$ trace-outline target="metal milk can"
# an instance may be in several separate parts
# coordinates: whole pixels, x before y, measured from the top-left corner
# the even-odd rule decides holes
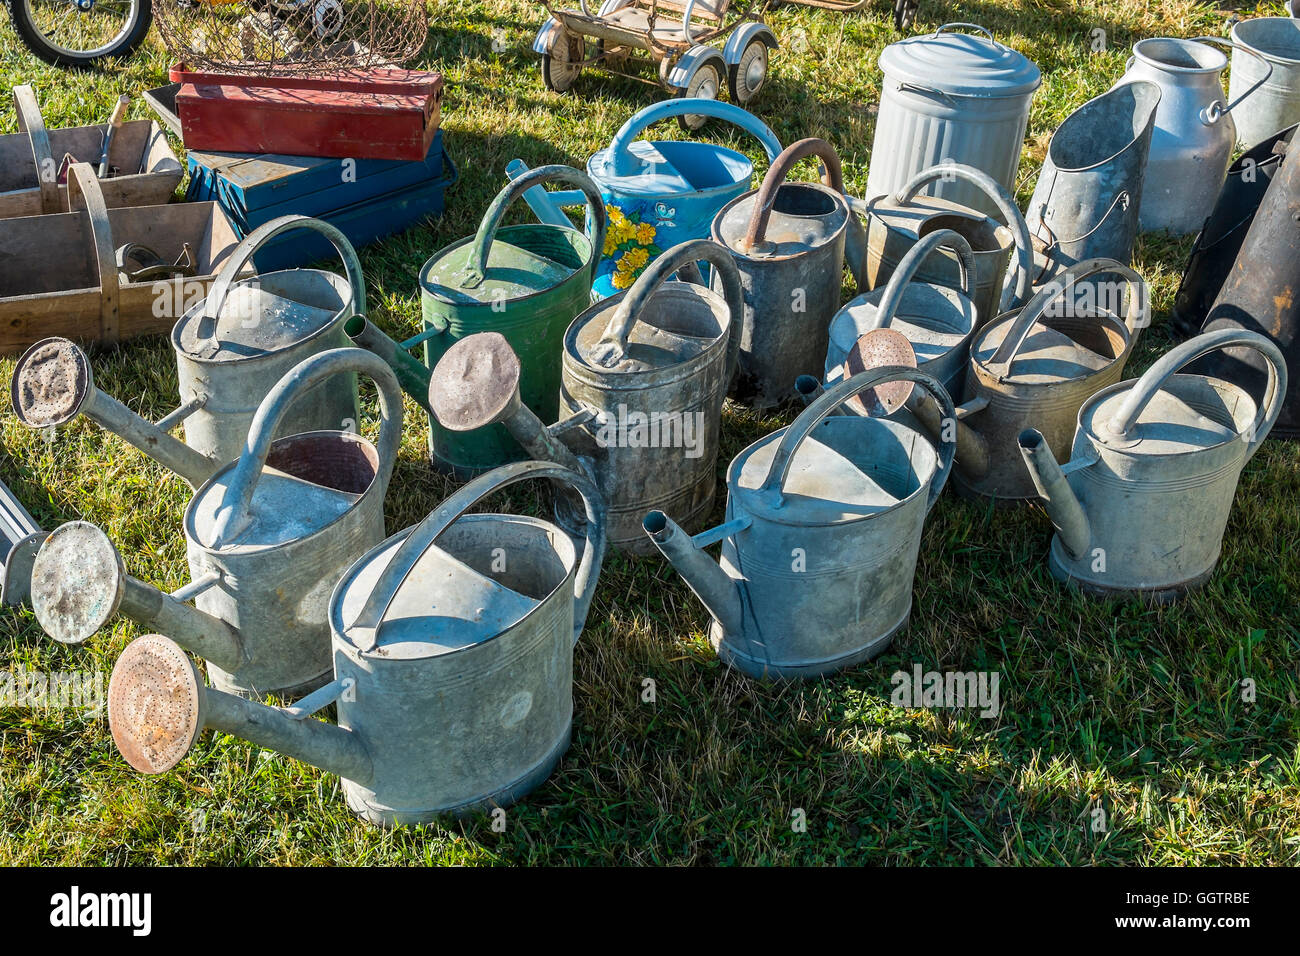
[[[1282,353],[1269,339],[1248,331],[1227,329],[1200,335],[1169,351],[1138,380],[1118,383],[1092,396],[1080,411],[1070,461],[1062,468],[1039,431],[1029,428],[1018,438],[1021,452],[1056,529],[1048,560],[1054,576],[1096,597],[1139,596],[1156,603],[1172,600],[1207,581],[1217,561],[1240,473],[1264,440],[1281,410],[1287,375]],[[1258,405],[1245,390],[1222,379],[1179,372],[1194,359],[1226,347],[1252,348],[1264,355],[1270,372],[1263,402]]]
[[[1023,309],[1003,315],[973,338],[963,394],[951,427],[933,402],[918,399],[907,406],[934,436],[955,433],[957,466],[953,482],[960,494],[1004,501],[1035,498],[1035,486],[1020,465],[1017,439],[1023,429],[1033,424],[1042,429],[1049,447],[1064,451],[1070,440],[1077,410],[1093,393],[1119,380],[1141,329],[1150,322],[1146,285],[1136,272],[1113,260],[1097,259],[1075,264],[1043,287]]]
[[[520,386],[525,404],[546,421],[557,416],[563,334],[571,321],[588,306],[594,266],[604,245],[606,217],[598,186],[582,172],[565,166],[546,166],[532,171],[504,187],[490,206],[476,234],[445,247],[426,262],[420,276],[424,332],[401,345],[403,349],[424,341],[426,366],[431,369],[452,345],[475,332],[499,331],[521,357],[525,373]],[[430,449],[434,465],[462,478],[525,456],[503,425],[462,434],[448,431],[430,419]],[[526,224],[499,227],[508,206],[531,187],[555,180],[578,185],[590,204],[586,235],[570,226]]]
[[[1223,182],[1237,135],[1231,112],[1246,94],[1224,106],[1220,75],[1228,62],[1225,54],[1205,44],[1228,42],[1216,37],[1199,37],[1195,39],[1149,38],[1135,43],[1126,71],[1116,85],[1136,80],[1152,81],[1162,90],[1151,139],[1139,216],[1142,231],[1165,230],[1176,236],[1198,231],[1211,211]]]
[[[1054,132],[1028,208],[1027,219],[1042,264],[1036,282],[1054,276],[1062,269],[1087,259],[1108,258],[1129,265],[1138,229],[1138,215],[1147,160],[1156,113],[1161,97],[1160,87],[1146,80],[1135,80],[1115,87],[1075,109]]]
[[[788,146],[774,161],[759,190],[749,192],[722,207],[712,225],[712,239],[730,250],[739,267],[745,302],[744,321],[740,333],[738,394],[760,409],[778,405],[789,397],[792,384],[800,374],[818,374],[827,345],[827,324],[838,308],[843,277],[845,241],[850,214],[844,195],[840,157],[828,142],[809,138]],[[818,156],[824,164],[829,184],[784,181],[796,161],[811,156]]]
[[[351,344],[343,327],[352,316],[365,310],[365,284],[359,260],[345,236],[331,224],[303,216],[285,216],[264,224],[239,243],[205,296],[182,315],[171,332],[182,404],[154,426],[93,386],[89,363],[81,349],[65,338],[49,338],[35,344],[19,359],[11,384],[18,418],[33,428],[60,425],[83,413],[184,477],[196,488],[219,466],[238,456],[260,402],[285,373],[309,356]],[[319,269],[290,269],[237,279],[261,246],[284,233],[306,228],[327,236],[343,259],[347,278]],[[283,418],[281,436],[320,429],[345,429],[359,419],[355,378],[312,390]],[[187,448],[167,433],[183,421]]]
[[[951,467],[955,446],[945,441],[937,450],[906,425],[887,419],[834,414],[845,401],[893,383],[919,383],[933,395],[948,417],[953,415],[952,401],[936,379],[911,367],[888,366],[858,373],[823,393],[793,423],[746,448],[729,467],[726,523],[691,538],[660,510],[645,515],[644,530],[687,582],[714,619],[710,639],[724,662],[754,677],[812,678],[853,665],[883,652],[909,619],[913,579],[924,519],[940,493]],[[721,540],[721,565],[702,549]]]
[[[169,595],[126,575],[120,555],[102,531],[81,521],[62,526],[41,546],[32,573],[32,606],[46,633],[63,642],[80,643],[98,630],[119,610],[143,625],[161,630],[207,660],[216,687],[246,696],[295,696],[320,686],[330,670],[327,606],[329,590],[357,556],[384,539],[383,501],[400,442],[402,398],[392,370],[374,355],[359,349],[338,349],[312,356],[287,373],[264,400],[252,424],[242,456],[224,466],[199,488],[185,511],[184,526],[191,583]],[[378,386],[382,424],[378,446],[350,430],[322,430],[273,439],[290,407],[324,383],[350,379],[358,373],[370,376]]]
[[[1039,68],[1020,53],[996,41],[987,29],[970,23],[948,23],[929,35],[912,36],[886,46],[878,61],[884,75],[868,176],[868,197],[895,193],[918,172],[937,165],[965,164],[984,172],[1010,192],[1014,185],[1033,95],[1042,82]],[[931,181],[926,194],[994,215],[999,211],[988,195],[965,180],[947,178]],[[959,26],[979,31],[983,37],[949,31]]]
[[[865,254],[861,272],[869,289],[878,289],[889,281],[901,260],[920,239],[938,229],[950,229],[960,234],[970,244],[974,259],[974,295],[980,327],[1004,311],[1019,307],[1029,299],[1034,273],[1034,250],[1027,225],[1010,192],[986,174],[968,165],[948,164],[922,169],[893,194],[876,197],[865,203],[851,199],[851,208],[865,219]],[[963,181],[987,196],[1002,222],[982,211],[947,200],[917,195],[926,184],[949,179]],[[927,258],[920,266],[916,277],[922,281],[961,289],[959,262],[956,255],[942,254]]]
[[[716,463],[733,330],[740,324],[743,306],[739,272],[730,254],[708,239],[695,239],[669,249],[646,270],[631,289],[597,303],[575,319],[565,335],[561,405],[564,419],[549,428],[519,403],[520,360],[499,335],[488,333],[467,338],[447,352],[434,371],[429,403],[442,426],[457,431],[502,422],[532,457],[591,472],[607,510],[609,544],[634,554],[654,551],[641,529],[641,517],[651,508],[660,508],[691,529],[704,523],[712,509],[716,480]],[[724,294],[694,283],[666,280],[677,270],[702,258],[715,266]],[[581,532],[582,520],[570,496],[556,498],[556,521],[573,535]]]
[[[1229,98],[1235,101],[1257,87],[1249,108],[1235,117],[1238,142],[1244,146],[1250,146],[1300,122],[1300,25],[1293,17],[1258,17],[1237,21],[1230,32],[1234,48],[1229,79]],[[1267,72],[1261,67],[1267,63]]]
[[[143,773],[163,773],[182,760],[205,726],[241,737],[341,776],[348,806],[370,822],[386,826],[425,823],[441,815],[509,805],[543,782],[569,747],[573,709],[572,658],[599,574],[604,548],[602,519],[594,487],[585,477],[548,464],[526,462],[506,466],[466,484],[421,523],[380,543],[349,567],[329,597],[335,680],[293,708],[273,708],[205,687],[190,661],[175,643],[153,634],[131,643],[115,666],[109,686],[109,718],[116,746],[132,766]],[[583,550],[548,522],[521,516],[464,512],[489,494],[528,477],[571,484],[586,502],[588,536]],[[307,718],[332,703],[338,704],[337,726]]]

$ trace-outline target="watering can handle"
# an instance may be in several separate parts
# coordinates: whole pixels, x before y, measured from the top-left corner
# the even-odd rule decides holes
[[[1258,333],[1247,330],[1229,328],[1204,333],[1186,341],[1165,354],[1140,377],[1105,425],[1110,434],[1121,439],[1132,438],[1131,433],[1145,407],[1172,375],[1188,364],[1212,352],[1235,346],[1250,348],[1260,353],[1269,362],[1268,379],[1262,408],[1249,430],[1246,460],[1254,455],[1280,415],[1287,387],[1287,368],[1282,352],[1272,340]]]
[[[486,212],[473,241],[469,257],[469,264],[460,278],[464,288],[474,288],[481,284],[487,272],[490,249],[503,215],[512,202],[536,186],[548,182],[559,181],[578,186],[586,198],[589,211],[587,222],[587,237],[591,246],[591,262],[602,254],[606,225],[605,205],[599,188],[589,176],[574,168],[562,165],[550,165],[529,170],[507,184],[496,196]]]
[[[620,128],[611,141],[608,151],[613,176],[631,176],[643,171],[645,164],[631,153],[630,147],[637,135],[653,124],[668,118],[691,114],[704,115],[730,123],[749,133],[762,144],[770,164],[780,154],[782,147],[772,130],[760,119],[748,111],[733,104],[710,98],[672,99],[653,104],[639,111]]]
[[[256,252],[274,237],[299,228],[314,230],[322,234],[332,243],[342,259],[353,295],[352,315],[367,313],[365,281],[360,263],[355,250],[345,235],[333,225],[318,219],[300,215],[287,215],[267,222],[242,239],[233,251],[213,283],[205,300],[197,334],[200,339],[216,340],[218,318],[232,285]]]
[[[1033,271],[1033,247],[1028,225],[1010,193],[1005,188],[986,173],[969,165],[956,163],[933,166],[919,171],[896,192],[894,199],[899,205],[908,203],[929,183],[946,176],[962,179],[979,189],[998,207],[1006,224],[1013,234],[1017,261],[1013,290],[1008,294],[1009,276],[1002,290],[1002,311],[1008,311],[1024,304],[1030,296]],[[985,320],[992,317],[980,317]]]
[[[1244,52],[1265,65],[1266,72],[1258,81],[1227,106],[1218,106],[1218,100],[1203,109],[1200,114],[1201,121],[1206,125],[1212,125],[1222,116],[1227,114],[1259,88],[1271,77],[1273,66],[1270,61],[1248,46],[1234,42],[1229,39],[1211,36],[1200,36],[1192,39],[1198,42],[1214,43]]]
[[[505,487],[527,479],[546,478],[566,483],[582,496],[586,515],[586,543],[575,581],[574,640],[575,645],[584,626],[603,560],[606,542],[604,505],[598,489],[590,478],[559,465],[541,461],[526,461],[502,466],[470,481],[436,507],[424,520],[412,528],[375,583],[365,604],[349,628],[377,632],[397,594],[423,555],[451,525],[485,497]]]
[[[901,303],[907,287],[926,258],[940,247],[950,249],[957,255],[963,295],[973,302],[975,297],[973,252],[967,240],[957,232],[947,229],[939,229],[921,238],[908,252],[899,263],[892,275],[879,302],[871,325],[861,332],[888,327]]]
[[[70,167],[68,179],[68,212],[79,210],[83,205],[90,221],[100,285],[100,321],[99,340],[106,344],[117,344],[119,337],[120,293],[118,271],[108,212],[99,180],[88,163],[78,162]]]
[[[402,419],[402,393],[393,369],[377,355],[362,348],[338,348],[319,353],[304,360],[284,374],[261,402],[251,424],[243,449],[235,463],[214,520],[211,547],[218,548],[235,540],[249,526],[251,504],[255,488],[263,475],[268,455],[281,420],[302,393],[328,378],[349,373],[358,373],[370,377],[378,387],[381,421],[381,430],[376,449],[378,466],[371,488],[378,488],[380,498],[384,495],[400,447]]]
[[[947,31],[951,28],[962,27],[977,30],[982,33],[988,38],[990,42],[997,43],[994,34],[987,28],[978,24],[967,22],[951,22],[942,25],[936,29],[934,35],[938,35]]]
[[[57,166],[54,160],[47,130],[32,87],[26,84],[15,86],[12,90],[19,130],[27,133],[32,152],[40,196],[41,214],[59,213],[61,206],[57,178]]]
[[[860,393],[882,384],[897,381],[909,381],[921,385],[935,397],[942,409],[941,421],[956,420],[956,414],[951,396],[937,379],[915,368],[906,366],[886,366],[863,371],[839,382],[810,403],[793,423],[785,429],[759,492],[779,500],[798,446],[824,419],[831,415],[839,406]],[[956,441],[940,441],[940,468],[930,483],[927,511],[932,508],[946,482],[952,467],[956,449]]]
[[[743,318],[744,303],[739,270],[734,257],[727,249],[711,240],[700,238],[676,245],[654,260],[622,298],[592,352],[592,360],[603,367],[612,368],[627,357],[628,338],[637,318],[646,307],[662,284],[684,266],[702,260],[710,262],[715,268],[723,283],[723,294],[731,312],[727,334],[737,339]]]
[[[1130,343],[1136,337],[1137,331],[1148,324],[1149,314],[1145,283],[1135,271],[1114,260],[1102,258],[1080,261],[1062,272],[1059,279],[1046,283],[1012,321],[1004,338],[987,364],[1010,366],[1032,329],[1046,313],[1047,307],[1062,297],[1080,281],[1096,274],[1116,273],[1125,277],[1131,291],[1125,322],[1130,334]]]
[[[773,162],[763,180],[754,200],[753,210],[746,233],[739,246],[741,253],[747,253],[755,246],[765,242],[765,231],[780,187],[794,163],[801,159],[814,155],[820,158],[825,166],[828,186],[836,193],[842,196],[844,192],[841,161],[832,145],[824,140],[815,138],[807,138],[793,143],[780,153]]]

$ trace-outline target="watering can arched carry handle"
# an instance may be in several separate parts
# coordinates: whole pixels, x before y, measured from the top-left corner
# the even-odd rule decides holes
[[[708,261],[715,267],[723,285],[723,294],[731,312],[727,329],[732,341],[738,343],[744,310],[744,302],[739,270],[734,257],[725,248],[709,239],[695,239],[672,247],[652,262],[623,297],[591,353],[592,360],[605,367],[613,367],[626,358],[629,335],[639,316],[662,284],[684,266],[702,260]]]
[[[469,256],[469,263],[459,278],[464,288],[474,288],[481,284],[487,272],[490,249],[505,211],[515,200],[534,187],[547,182],[565,182],[578,187],[586,198],[589,212],[587,219],[587,237],[591,246],[589,265],[602,255],[607,219],[602,194],[596,183],[580,170],[565,165],[549,165],[531,170],[506,185],[496,196],[486,212],[474,238]]]
[[[1236,346],[1250,348],[1260,353],[1268,363],[1268,378],[1262,406],[1248,433],[1246,462],[1252,457],[1267,436],[1281,412],[1287,386],[1287,369],[1283,354],[1274,342],[1258,333],[1240,329],[1221,329],[1195,336],[1168,352],[1149,368],[1136,382],[1106,424],[1107,431],[1119,438],[1128,438],[1143,410],[1168,379],[1186,365],[1212,352]]]
[[[938,248],[946,248],[957,254],[962,291],[968,300],[974,301],[975,295],[974,263],[973,252],[967,240],[954,230],[941,229],[925,235],[908,251],[892,274],[877,308],[870,326],[860,331],[864,332],[887,327],[901,304],[907,287],[926,258]]]
[[[936,180],[953,177],[964,180],[984,193],[998,208],[1014,239],[1016,262],[1013,287],[1010,276],[1005,280],[1001,296],[1001,312],[1019,307],[1029,298],[1033,273],[1033,247],[1028,225],[1014,200],[1006,189],[986,173],[967,164],[945,164],[927,168],[918,172],[895,193],[895,202],[900,205],[908,203],[925,187]]]
[[[1026,340],[1031,330],[1043,317],[1049,305],[1061,298],[1080,281],[1097,274],[1117,273],[1123,276],[1129,285],[1128,307],[1124,322],[1129,331],[1129,346],[1135,341],[1138,330],[1148,325],[1149,307],[1145,282],[1134,270],[1114,260],[1103,258],[1080,261],[1062,272],[1059,278],[1043,286],[1013,320],[1002,342],[989,360],[989,365],[1010,365]]]
[[[61,207],[57,178],[57,169],[47,131],[32,87],[24,84],[14,87],[12,91],[19,131],[27,134],[32,152],[40,198],[41,214],[58,213]]]
[[[244,447],[234,466],[213,523],[212,548],[220,547],[235,540],[249,526],[251,502],[280,422],[299,396],[322,381],[337,375],[356,373],[370,377],[377,385],[381,417],[381,429],[376,448],[378,466],[372,487],[383,497],[400,447],[403,405],[401,388],[391,367],[374,353],[358,348],[338,348],[319,353],[304,360],[286,373],[261,402],[251,424]]]
[[[590,478],[556,464],[542,461],[525,461],[500,467],[470,481],[436,507],[434,511],[411,530],[376,581],[365,604],[348,629],[377,632],[393,600],[423,555],[451,525],[488,495],[520,481],[545,478],[566,483],[581,495],[586,515],[586,543],[575,580],[574,644],[583,629],[602,565],[606,542],[604,506],[598,489]]]
[[[866,370],[841,381],[814,400],[793,423],[785,429],[760,491],[779,500],[798,446],[810,435],[819,424],[845,402],[863,392],[889,382],[908,381],[921,385],[941,404],[942,420],[956,420],[954,404],[948,392],[936,378],[914,368],[906,366],[885,366]],[[940,467],[930,482],[927,511],[932,508],[943,488],[951,471],[956,450],[956,441],[940,441]]]
[[[1261,87],[1270,78],[1273,71],[1273,64],[1257,51],[1248,46],[1225,38],[1210,36],[1199,36],[1192,39],[1197,42],[1213,43],[1246,53],[1265,65],[1265,74],[1230,104],[1223,106],[1217,100],[1200,111],[1198,117],[1204,125],[1212,125],[1224,115],[1228,114],[1244,100]]]
[[[815,138],[806,138],[790,145],[777,156],[766,174],[754,199],[753,209],[746,233],[739,246],[740,251],[744,253],[765,242],[765,233],[779,189],[793,165],[801,159],[815,155],[822,160],[826,170],[827,184],[834,192],[842,196],[844,191],[841,161],[832,145],[824,140]]]
[[[763,121],[745,109],[716,99],[692,97],[684,99],[672,99],[653,104],[641,110],[633,116],[617,131],[608,148],[612,173],[616,176],[632,176],[643,170],[645,163],[632,154],[630,148],[637,135],[653,124],[665,119],[691,114],[702,115],[725,121],[742,129],[758,140],[765,150],[769,163],[773,162],[782,150],[779,140]]]

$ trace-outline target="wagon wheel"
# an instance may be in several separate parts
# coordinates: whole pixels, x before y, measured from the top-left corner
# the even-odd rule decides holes
[[[894,17],[895,26],[900,32],[909,29],[914,23],[920,4],[919,0],[895,0]]]
[[[547,89],[559,93],[568,92],[582,72],[582,63],[584,55],[584,46],[582,38],[573,32],[561,30],[555,36],[549,46],[548,52],[542,54],[540,69],[544,84]]]
[[[700,65],[688,81],[687,86],[677,91],[677,98],[701,98],[716,99],[722,83],[721,72],[716,62],[710,60]],[[698,130],[706,124],[708,117],[702,114],[686,114],[678,117],[678,121],[683,130],[690,132]]]
[[[765,83],[768,69],[768,48],[762,39],[754,39],[746,46],[737,63],[730,65],[728,73],[728,84],[732,99],[741,106],[748,104],[759,92]]]

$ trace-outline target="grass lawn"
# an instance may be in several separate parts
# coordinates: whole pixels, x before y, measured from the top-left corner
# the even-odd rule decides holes
[[[105,718],[66,711],[0,710],[0,864],[474,863],[1293,864],[1300,862],[1300,448],[1271,441],[1244,472],[1217,572],[1204,590],[1173,608],[1087,601],[1057,586],[1045,566],[1050,525],[1040,508],[996,512],[946,495],[930,516],[923,540],[911,626],[884,657],[828,680],[783,687],[753,682],[719,665],[707,642],[707,614],[666,562],[610,555],[575,661],[575,741],[556,774],[509,813],[503,834],[486,817],[387,833],[353,820],[334,777],[222,734],[207,733],[176,771],[156,779],[136,775],[114,750]],[[420,318],[416,272],[433,251],[474,230],[510,159],[581,166],[633,112],[662,96],[650,86],[589,74],[565,97],[544,90],[530,44],[544,8],[521,0],[433,0],[429,41],[419,64],[446,72],[443,130],[461,174],[442,219],[362,251],[373,319],[399,337],[415,333]],[[188,487],[132,448],[86,421],[66,426],[49,442],[4,414],[0,474],[46,529],[79,517],[102,525],[121,549],[130,574],[170,590],[187,581],[181,523]],[[1051,133],[1069,112],[1121,76],[1132,42],[1147,36],[1225,35],[1227,11],[1179,0],[923,0],[919,32],[951,20],[980,22],[1042,66],[1021,165],[1018,198],[1027,202]],[[768,17],[783,44],[756,108],[784,143],[815,134],[838,146],[850,191],[863,195],[881,78],[876,57],[896,37],[884,1],[860,15],[784,6]],[[33,84],[51,127],[103,122],[118,94],[165,84],[168,57],[158,42],[105,74],[76,75],[46,67],[27,54],[6,22],[0,29],[0,85]],[[80,648],[47,640],[29,610],[0,612],[0,669],[108,671],[139,628],[122,618]],[[891,673],[935,669],[1000,671],[1002,711],[998,719],[890,706]],[[96,383],[148,417],[159,418],[176,400],[175,364],[163,335],[93,357]],[[386,503],[390,530],[416,522],[454,487],[427,466],[424,416],[410,400],[402,453]],[[1129,368],[1135,375],[1169,347],[1168,313],[1190,240],[1142,239],[1134,263],[1151,284],[1156,315]],[[749,442],[792,419],[792,413],[764,418],[729,404],[718,471]],[[715,124],[706,131],[761,160],[757,144]],[[1106,30],[1108,50],[1090,52],[1093,29]],[[641,702],[643,679],[656,681],[657,702]],[[1242,702],[1242,679],[1255,681],[1256,701]],[[661,124],[655,136],[681,137],[675,124]],[[806,833],[791,826],[797,808],[806,814]],[[525,492],[511,506],[539,508]],[[130,117],[151,115],[137,98]],[[17,128],[7,110],[0,133]]]

